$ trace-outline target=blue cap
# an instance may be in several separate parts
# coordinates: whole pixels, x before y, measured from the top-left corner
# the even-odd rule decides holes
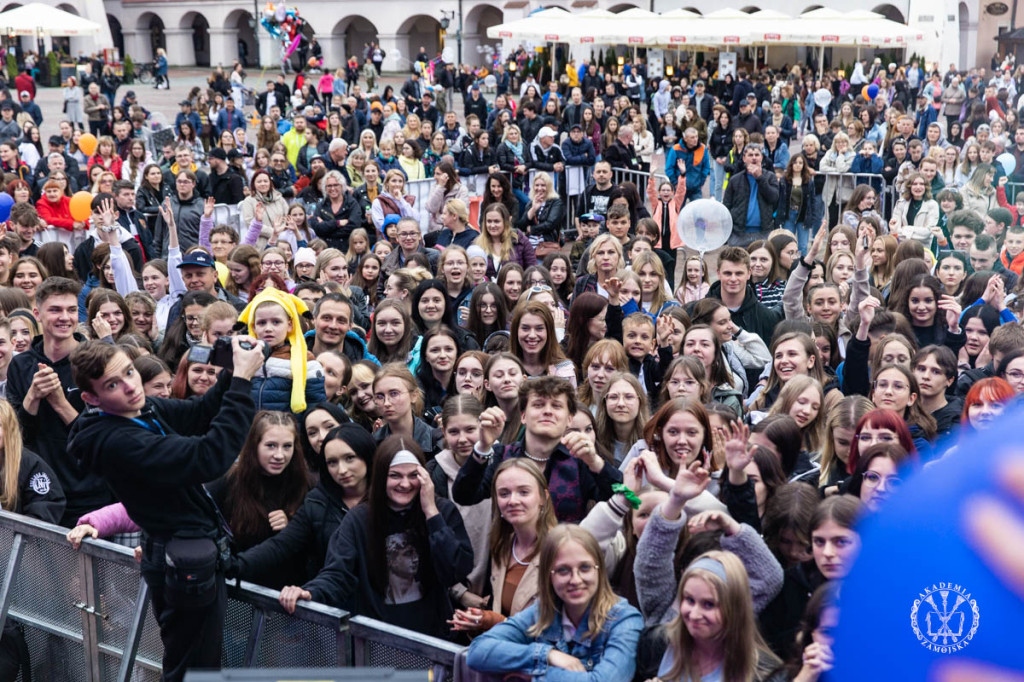
[[[602,215],[594,213],[584,213],[579,218],[581,222],[590,222],[603,223],[605,219]]]
[[[390,225],[396,224],[401,220],[401,216],[397,214],[389,214],[383,219],[382,230]]]
[[[176,267],[181,268],[187,266],[216,267],[214,257],[210,254],[200,250],[196,250],[184,256],[182,262]]]

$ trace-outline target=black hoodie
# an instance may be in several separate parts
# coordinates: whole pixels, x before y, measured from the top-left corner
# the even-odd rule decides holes
[[[184,400],[148,398],[139,419],[104,414],[94,409],[84,412],[73,425],[67,444],[68,453],[78,458],[90,474],[103,477],[114,491],[129,515],[148,535],[160,539],[172,537],[218,537],[219,531],[216,509],[202,485],[225,474],[233,463],[245,440],[255,415],[250,381],[223,372],[216,385],[203,396]]]
[[[732,321],[739,327],[744,330],[758,335],[766,344],[770,346],[774,329],[785,317],[784,311],[781,306],[777,308],[767,308],[758,300],[752,285],[748,282],[745,296],[743,302],[737,310],[730,310]],[[721,282],[715,282],[710,288],[706,297],[721,300]]]
[[[60,524],[72,528],[79,517],[116,501],[110,489],[102,478],[84,468],[67,450],[69,428],[46,400],[41,401],[36,416],[30,415],[23,409],[23,402],[40,364],[48,365],[57,373],[66,396],[73,407],[81,413],[85,406],[72,380],[69,357],[53,363],[44,355],[43,336],[35,337],[28,351],[13,358],[8,371],[7,400],[15,408],[22,428],[25,447],[37,453],[54,472],[67,498],[67,504]],[[82,343],[86,339],[76,333],[75,339]]]

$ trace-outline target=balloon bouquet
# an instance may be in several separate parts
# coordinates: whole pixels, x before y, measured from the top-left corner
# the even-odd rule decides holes
[[[264,10],[261,24],[273,38],[280,41],[282,46],[282,60],[285,65],[294,52],[305,39],[302,29],[306,22],[299,15],[298,9],[287,5],[283,2],[276,5],[268,1]]]

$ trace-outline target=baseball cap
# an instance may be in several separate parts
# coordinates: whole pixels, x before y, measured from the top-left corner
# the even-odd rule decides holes
[[[705,82],[702,80],[697,80],[695,84],[695,86],[699,85],[700,86],[705,86]]]
[[[192,104],[190,100],[185,99],[179,102],[179,106],[192,106]]]
[[[214,257],[210,254],[200,250],[197,250],[185,255],[182,261],[177,267],[180,268],[187,266],[216,267]]]
[[[58,135],[53,135],[48,138],[48,144],[54,146],[63,147],[65,143],[64,139]]]
[[[588,222],[603,223],[605,219],[602,215],[594,213],[586,213],[579,216],[580,221],[584,222]]]
[[[227,152],[227,158],[230,160],[238,159],[243,157],[242,153],[234,148]]]
[[[27,91],[20,91],[19,96],[22,97],[31,97],[31,94]]]
[[[582,130],[582,128],[581,124],[577,123],[573,123],[570,127],[569,129],[570,131],[577,130],[577,129]]]
[[[132,90],[126,91],[125,98],[131,99],[134,99],[136,96],[135,92]]]
[[[209,153],[209,157],[218,159],[223,160],[227,160],[227,154],[225,150],[219,147],[212,149]]]
[[[294,265],[305,264],[316,264],[317,257],[316,253],[312,248],[306,247],[300,247],[295,253],[293,259]]]
[[[547,126],[543,126],[538,132],[537,137],[539,139],[547,137],[554,137],[555,133],[553,129]]]
[[[745,98],[749,101],[756,102],[757,96],[755,93],[748,93]]]

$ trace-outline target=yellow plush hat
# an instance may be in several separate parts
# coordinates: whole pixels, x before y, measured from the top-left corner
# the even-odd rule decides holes
[[[306,305],[300,298],[269,286],[250,301],[238,318],[248,326],[249,334],[255,337],[255,311],[263,303],[271,302],[280,305],[285,311],[291,322],[291,329],[287,338],[290,345],[290,364],[292,373],[291,410],[295,413],[303,412],[306,408],[305,391],[307,372],[307,348],[302,331],[301,316],[309,310]]]

